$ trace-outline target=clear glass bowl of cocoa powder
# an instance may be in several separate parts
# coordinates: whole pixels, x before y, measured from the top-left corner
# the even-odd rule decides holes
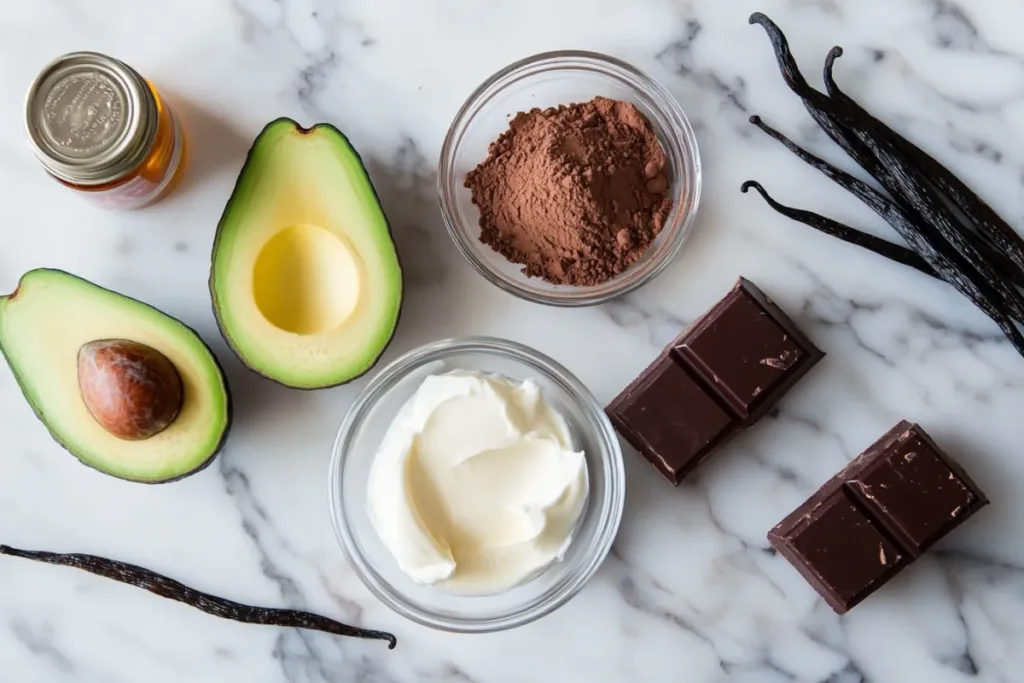
[[[441,211],[452,239],[471,265],[491,283],[525,300],[557,306],[584,306],[602,303],[642,286],[663,271],[690,236],[701,193],[701,165],[694,133],[680,105],[664,87],[623,61],[597,53],[576,51],[542,53],[514,63],[492,76],[473,92],[455,117],[443,145],[439,166],[438,189]],[[483,233],[480,209],[466,183],[467,176],[487,158],[490,145],[509,129],[510,120],[521,112],[593,101],[595,97],[627,102],[645,117],[663,153],[664,171],[650,181],[655,184],[667,183],[667,189],[658,187],[666,201],[657,218],[657,236],[649,243],[639,242],[640,248],[622,249],[614,268],[622,271],[608,280],[602,263],[587,264],[586,271],[552,275],[549,265],[530,263],[529,254],[518,253],[520,262],[513,262],[505,254],[516,254],[518,240]],[[565,212],[586,211],[587,207],[551,206],[553,222],[561,219]],[[540,236],[562,245],[560,234]],[[569,196],[552,188],[561,202]],[[498,207],[497,221],[502,221],[501,211],[511,207]],[[555,284],[559,280],[572,280],[574,284]],[[623,232],[619,240],[627,241],[631,238]]]

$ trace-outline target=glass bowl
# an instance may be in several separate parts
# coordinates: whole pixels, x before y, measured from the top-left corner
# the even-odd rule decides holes
[[[456,115],[442,146],[438,177],[439,204],[449,233],[464,257],[491,283],[526,300],[557,306],[583,306],[601,303],[637,288],[654,278],[668,265],[690,235],[701,192],[701,166],[695,135],[681,107],[664,87],[623,61],[597,53],[577,51],[561,51],[540,54],[511,64],[486,80],[469,98]],[[552,284],[524,275],[521,265],[512,263],[480,241],[479,212],[463,182],[467,174],[487,157],[489,144],[508,128],[509,119],[520,111],[590,100],[599,95],[630,102],[649,118],[669,161],[672,177],[671,193],[676,201],[661,233],[642,258],[617,277],[597,286],[584,287]]]
[[[490,632],[515,627],[532,621],[557,609],[579,592],[607,556],[619,526],[624,504],[625,484],[623,463],[617,437],[601,406],[582,383],[556,362],[518,343],[490,338],[468,338],[434,342],[404,355],[380,372],[360,394],[344,419],[335,444],[329,472],[329,499],[333,524],[340,543],[352,566],[369,590],[396,612],[420,624],[455,632]],[[370,469],[383,434],[400,407],[407,401],[426,376],[455,369],[475,370],[496,373],[518,382],[531,377],[539,385],[545,397],[565,418],[576,447],[584,451],[588,466],[589,497],[565,555],[535,577],[501,593],[482,595],[461,595],[439,587],[417,585],[402,572],[375,532],[367,508],[367,492]]]

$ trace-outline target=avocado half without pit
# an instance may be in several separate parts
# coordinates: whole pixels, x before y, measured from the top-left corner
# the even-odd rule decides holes
[[[231,403],[227,383],[215,356],[195,332],[179,321],[143,303],[98,286],[63,271],[42,269],[24,274],[14,294],[0,298],[0,348],[29,403],[55,439],[82,462],[109,475],[143,483],[162,483],[179,479],[205,468],[220,451],[231,425]]]
[[[213,248],[210,287],[214,309],[223,336],[245,365],[259,374],[292,388],[315,389],[338,385],[358,377],[373,367],[390,341],[398,321],[403,293],[402,271],[387,220],[359,155],[339,129],[322,123],[307,130],[288,118],[269,123],[256,139],[221,218]]]

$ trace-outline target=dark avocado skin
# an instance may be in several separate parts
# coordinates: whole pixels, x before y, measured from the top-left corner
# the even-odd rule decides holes
[[[160,480],[141,480],[120,476],[97,468],[87,461],[81,458],[63,442],[51,428],[33,401],[27,401],[38,418],[47,429],[54,441],[76,458],[80,463],[105,475],[131,482],[152,485],[172,483],[189,477],[209,467],[223,449],[233,425],[233,400],[223,367],[213,352],[196,331],[178,319],[171,317],[194,334],[209,351],[218,370],[226,399],[226,425],[220,440],[206,460],[191,471],[170,479]],[[146,303],[98,285],[88,280],[59,269],[43,269],[76,279],[166,315],[164,312]],[[6,297],[0,297],[0,302],[17,297],[21,283],[14,292]],[[25,389],[17,373],[12,373],[20,389],[25,395]],[[0,353],[10,366],[10,360],[0,344]]]
[[[290,125],[300,134],[308,134],[319,128],[327,129],[347,143],[367,178],[371,179],[362,158],[345,134],[333,124],[319,123],[307,129],[289,117],[279,117],[266,125],[251,146],[217,227],[215,240],[211,252],[211,273],[208,283],[214,315],[221,334],[228,346],[246,368],[263,378],[280,385],[304,391],[314,391],[342,386],[362,377],[375,367],[390,344],[401,321],[404,308],[404,295],[397,316],[387,341],[382,347],[381,351],[363,371],[347,380],[327,385],[315,387],[295,386],[266,375],[260,369],[249,364],[238,350],[226,330],[220,315],[214,275],[214,264],[222,235],[221,225],[235,202],[239,183],[249,169],[253,155],[265,133],[274,126],[283,123]],[[398,260],[399,276],[403,278],[404,289],[404,272],[392,228],[375,187],[371,180],[370,185],[374,198],[384,215],[389,238],[396,246],[395,253]]]

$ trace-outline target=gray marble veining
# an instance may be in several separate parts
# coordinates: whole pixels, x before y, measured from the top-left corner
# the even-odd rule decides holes
[[[377,0],[248,0],[163,3],[71,0],[10,4],[0,24],[0,290],[10,291],[21,273],[37,266],[61,267],[150,302],[195,326],[224,361],[239,404],[232,439],[215,467],[173,486],[149,488],[118,482],[85,469],[55,446],[22,399],[7,368],[0,370],[0,543],[112,555],[244,601],[309,608],[398,634],[399,647],[228,623],[73,570],[0,561],[0,681],[206,681],[444,683],[683,681],[698,683],[1013,683],[1024,680],[1024,428],[1024,364],[992,323],[944,284],[791,223],[739,188],[744,179],[759,179],[775,197],[896,240],[887,224],[747,123],[753,112],[847,170],[856,168],[818,130],[782,82],[763,31],[746,23],[751,11],[764,10],[786,30],[805,75],[816,85],[827,50],[843,45],[835,77],[852,96],[948,164],[1015,226],[1024,226],[1024,5],[1003,0],[735,0],[540,0],[381,2]],[[385,360],[431,339],[473,333],[506,336],[551,353],[606,401],[742,273],[767,290],[830,355],[770,417],[674,490],[627,448],[628,503],[614,552],[592,583],[564,609],[514,632],[472,637],[436,633],[403,621],[373,599],[348,568],[330,530],[325,495],[327,461],[335,429],[362,383],[307,395],[275,387],[242,369],[220,341],[209,308],[206,280],[213,230],[249,143],[265,122],[282,115],[341,126],[363,154],[392,223],[406,269],[408,291],[402,324]],[[695,237],[668,271],[633,296],[586,311],[558,311],[519,302],[486,285],[460,258],[444,231],[434,199],[435,164],[449,120],[471,90],[492,71],[533,52],[570,47],[609,51],[664,82],[692,119],[703,154],[705,191]],[[765,531],[872,440],[902,417],[919,421],[964,462],[994,503],[936,550],[846,617],[837,618],[766,541]],[[101,49],[128,61],[159,84],[185,117],[194,154],[190,174],[176,195],[143,213],[120,215],[94,210],[44,177],[22,140],[20,107],[25,89],[42,63],[71,49]]]

